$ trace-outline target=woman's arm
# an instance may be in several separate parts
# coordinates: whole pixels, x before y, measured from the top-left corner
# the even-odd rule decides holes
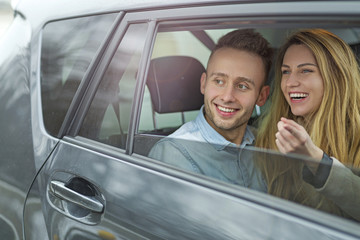
[[[333,162],[330,171],[329,175],[324,185],[320,188],[316,188],[317,191],[333,201],[337,205],[345,212],[352,217],[358,221],[360,221],[360,177],[354,174],[350,169],[343,165],[340,161],[335,158],[332,158]]]
[[[279,149],[283,153],[295,153],[304,155],[313,159],[313,161],[304,161],[305,165],[303,171],[303,179],[312,185],[320,193],[332,201],[346,213],[360,222],[360,177],[356,175],[348,168],[335,158],[330,158],[319,148],[314,144],[305,129],[294,121],[282,117],[278,124],[278,131],[276,134],[276,143]]]

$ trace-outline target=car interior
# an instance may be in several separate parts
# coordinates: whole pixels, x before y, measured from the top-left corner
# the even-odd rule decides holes
[[[147,83],[151,98],[152,106],[152,113],[154,128],[154,130],[140,132],[142,133],[135,136],[135,147],[134,151],[139,154],[146,156],[155,142],[161,139],[153,136],[154,135],[167,136],[175,131],[179,126],[162,128],[158,127],[156,119],[158,114],[175,113],[181,113],[181,124],[185,124],[185,118],[184,113],[190,111],[199,110],[203,103],[203,96],[200,91],[200,79],[205,70],[204,66],[197,59],[186,56],[167,56],[165,57],[156,58],[151,60],[148,74]]]
[[[139,130],[135,138],[135,144],[134,152],[146,156],[154,143],[160,139],[157,135],[166,136],[170,134],[178,128],[184,123],[184,112],[196,110],[199,110],[203,102],[202,97],[199,90],[200,76],[202,72],[206,71],[194,57],[191,61],[193,66],[187,66],[185,62],[186,57],[182,56],[165,56],[167,57],[156,58],[151,60],[147,81],[147,85],[150,94],[153,122],[154,128],[150,130]],[[358,30],[350,29],[329,29],[340,36],[347,41],[359,59],[360,57],[360,38]],[[284,40],[286,35],[297,29],[258,29],[270,42],[275,48],[274,62],[276,57],[276,51],[279,46]],[[156,117],[160,118],[167,113],[181,113],[181,121],[176,126],[168,127],[162,127],[156,121]],[[210,50],[214,47],[215,40],[211,37],[211,31],[191,31],[191,34],[200,42]],[[261,114],[269,104],[268,103],[260,109],[257,105],[249,122],[249,125],[255,125],[257,120]],[[271,85],[274,76],[274,72],[272,68],[267,82]],[[231,31],[233,29],[227,29],[223,32]],[[181,104],[177,103],[181,100]],[[192,70],[192,73],[187,72]],[[190,91],[197,90],[194,92]]]

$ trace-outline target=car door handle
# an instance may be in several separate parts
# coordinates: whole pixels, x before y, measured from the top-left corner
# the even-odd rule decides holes
[[[50,190],[53,194],[55,196],[62,199],[73,203],[89,210],[93,212],[100,213],[104,212],[104,206],[100,201],[95,198],[91,196],[87,196],[79,193],[69,188],[62,182],[56,180],[52,180],[50,184]]]

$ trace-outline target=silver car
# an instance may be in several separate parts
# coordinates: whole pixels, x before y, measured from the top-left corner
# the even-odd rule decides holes
[[[0,239],[27,239],[31,240],[52,239],[217,239],[360,239],[359,223],[244,187],[183,170],[148,157],[151,147],[160,139],[167,136],[184,123],[195,118],[203,101],[199,91],[200,75],[205,69],[210,52],[218,38],[233,29],[252,28],[259,32],[277,49],[292,30],[305,27],[320,27],[333,31],[351,45],[356,53],[360,53],[360,1],[271,1],[173,0],[169,1],[137,0],[76,1],[22,0],[14,3],[14,16],[11,24],[0,40]],[[152,76],[157,73],[164,81],[154,85]],[[255,120],[264,109],[256,108],[253,114]],[[254,147],[244,151],[261,152]],[[277,153],[262,152],[276,158]]]

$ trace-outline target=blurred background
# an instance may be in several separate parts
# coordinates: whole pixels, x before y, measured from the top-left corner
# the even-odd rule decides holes
[[[0,0],[0,39],[4,33],[11,22],[13,17],[13,12],[11,7],[10,0]]]

